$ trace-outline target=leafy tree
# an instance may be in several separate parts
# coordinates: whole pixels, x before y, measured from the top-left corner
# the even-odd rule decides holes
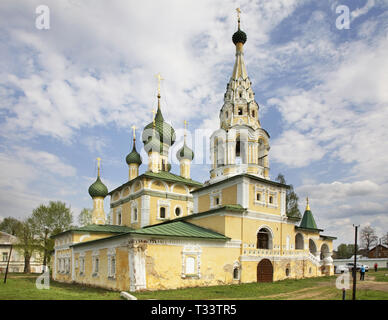
[[[12,235],[15,236],[18,232],[22,226],[22,222],[12,217],[6,217],[8,218],[4,218],[0,224],[0,231],[2,231]]]
[[[47,262],[48,253],[53,250],[54,246],[54,240],[50,238],[52,236],[62,232],[70,228],[73,219],[70,207],[68,208],[64,202],[56,201],[50,201],[48,206],[41,204],[38,208],[34,209],[31,218],[31,224],[34,232],[37,236],[37,238],[40,244],[41,251],[43,251],[43,265],[46,266]]]
[[[372,227],[368,226],[367,226],[362,229],[360,234],[362,246],[368,251],[373,246],[377,244],[378,237],[377,236],[374,229]]]
[[[348,259],[354,255],[354,244],[340,244],[337,248],[336,254],[336,258],[339,259]]]
[[[291,187],[287,190],[286,195],[286,212],[287,216],[295,218],[301,218],[301,214],[298,207],[298,202],[299,198],[297,194],[294,191],[293,185],[288,185]],[[285,184],[287,184],[285,178],[283,174],[279,173],[276,179],[275,180],[280,183]]]
[[[14,245],[17,250],[24,256],[24,273],[31,273],[30,266],[30,260],[34,252],[38,251],[40,247],[34,231],[32,220],[31,218],[26,218],[21,224],[17,231],[16,236],[18,240],[16,244]]]
[[[84,226],[92,224],[92,209],[87,208],[83,208],[78,217],[78,221],[81,226]]]

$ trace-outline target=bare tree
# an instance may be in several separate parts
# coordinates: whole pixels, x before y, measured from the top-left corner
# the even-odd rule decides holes
[[[388,245],[388,231],[382,238],[382,244],[387,245]]]
[[[361,234],[360,234],[362,246],[368,251],[370,250],[370,248],[377,244],[378,237],[377,236],[375,231],[372,227],[368,226],[366,226],[361,230]]]

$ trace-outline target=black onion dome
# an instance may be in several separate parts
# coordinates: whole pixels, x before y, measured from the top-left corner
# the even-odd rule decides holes
[[[232,39],[233,43],[236,45],[238,43],[246,44],[244,43],[247,41],[247,37],[246,33],[239,29],[238,30],[238,31],[233,34]]]

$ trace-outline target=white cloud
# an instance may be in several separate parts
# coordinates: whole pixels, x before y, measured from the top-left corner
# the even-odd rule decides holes
[[[278,162],[283,163],[290,167],[302,167],[307,165],[313,161],[321,159],[325,155],[325,151],[316,143],[316,141],[307,135],[304,135],[294,130],[290,130],[288,131],[284,131],[281,136],[272,142],[271,153],[271,158]]]

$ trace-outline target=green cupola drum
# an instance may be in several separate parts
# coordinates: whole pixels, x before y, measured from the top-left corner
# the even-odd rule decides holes
[[[142,163],[142,159],[140,154],[137,152],[136,147],[136,127],[132,125],[133,133],[133,145],[132,150],[126,157],[126,161],[129,168],[129,180],[131,180],[139,176],[139,167]]]
[[[149,162],[148,170],[155,173],[162,171],[170,171],[171,166],[168,161],[169,148],[175,143],[176,137],[175,131],[172,126],[165,122],[161,111],[160,100],[161,96],[160,91],[161,76],[156,74],[158,81],[158,92],[157,96],[158,100],[158,107],[155,116],[155,111],[153,111],[153,121],[146,126],[142,134],[142,141],[143,141],[145,150],[149,157]]]
[[[100,163],[101,159],[97,157],[98,169],[98,173],[96,181],[89,187],[88,191],[93,200],[92,223],[95,224],[105,224],[105,219],[106,219],[104,211],[104,198],[108,195],[108,190],[104,183],[100,180]]]

